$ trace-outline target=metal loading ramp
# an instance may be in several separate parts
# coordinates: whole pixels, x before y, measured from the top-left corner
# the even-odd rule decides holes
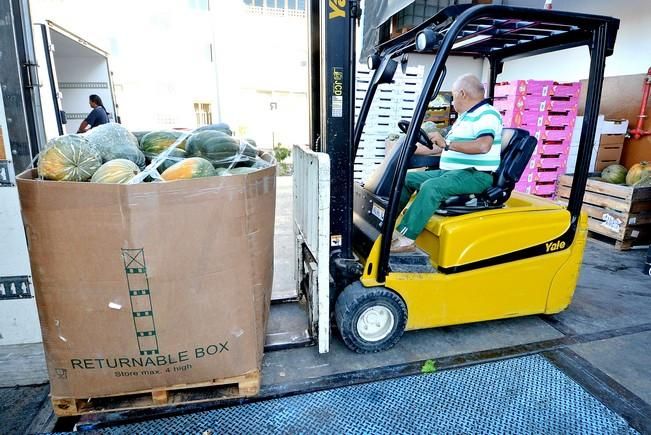
[[[606,407],[542,356],[534,355],[430,374],[411,376],[258,402],[237,406],[120,426],[101,430],[105,434],[190,433],[202,434],[357,433],[387,434],[404,433],[473,433],[530,433],[553,434],[565,433],[638,434],[621,417]]]

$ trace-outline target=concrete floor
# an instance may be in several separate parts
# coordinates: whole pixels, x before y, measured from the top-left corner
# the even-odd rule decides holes
[[[649,354],[651,342],[651,280],[641,272],[646,252],[640,249],[620,253],[607,244],[590,240],[587,247],[578,287],[573,302],[567,310],[555,316],[534,316],[406,333],[396,347],[386,352],[370,355],[357,355],[346,349],[334,332],[330,354],[319,356],[316,347],[296,348],[266,353],[263,363],[263,384],[260,397],[264,398],[393,377],[418,372],[426,360],[434,360],[439,370],[535,353],[542,354],[614,411],[621,415],[641,433],[651,433],[651,372]],[[291,295],[293,290],[293,246],[291,238],[291,177],[281,177],[278,182],[275,296]],[[303,328],[301,321],[302,308],[296,304],[273,305],[269,331],[279,333],[293,321],[296,330]],[[137,416],[134,412],[83,418],[80,428],[119,421]],[[5,359],[4,371],[20,371],[18,358]],[[191,412],[211,405],[176,408],[174,412]],[[58,429],[71,429],[73,422],[68,421]],[[0,411],[0,423],[5,419]]]

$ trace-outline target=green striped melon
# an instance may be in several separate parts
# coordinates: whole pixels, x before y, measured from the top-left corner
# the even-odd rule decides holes
[[[179,131],[152,131],[143,136],[140,142],[140,148],[146,156],[150,157],[158,154],[168,148],[180,138],[184,136],[188,136],[188,133]],[[184,150],[186,149],[187,137],[175,148]]]
[[[215,167],[228,167],[234,162],[250,161],[257,156],[257,149],[245,141],[240,142],[239,140],[219,131],[206,130],[193,134],[187,142],[186,151],[188,156],[193,157],[202,157],[212,162]]]
[[[99,152],[85,137],[75,134],[69,134],[52,139],[47,143],[45,151],[40,152],[38,166],[38,173],[40,177],[50,180],[61,181],[85,181],[89,180],[102,164],[102,159]]]
[[[179,161],[164,171],[161,175],[164,181],[180,180],[204,177],[216,175],[215,169],[209,161],[200,157],[192,157]]]
[[[224,123],[219,123],[215,124],[212,124],[203,126],[198,128],[194,130],[194,132],[211,131],[219,131],[232,136],[233,133],[228,124]]]
[[[99,168],[91,178],[91,182],[95,183],[110,184],[123,184],[129,181],[140,172],[140,171],[137,165],[131,161],[126,159],[116,159],[105,163]]]

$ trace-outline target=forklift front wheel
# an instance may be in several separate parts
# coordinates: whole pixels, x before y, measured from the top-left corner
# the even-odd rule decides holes
[[[358,281],[346,287],[337,299],[335,307],[335,314],[337,325],[343,340],[347,347],[358,353],[367,353],[383,351],[393,347],[404,333],[407,319],[407,309],[403,300],[395,293],[383,287],[376,287],[366,288]]]

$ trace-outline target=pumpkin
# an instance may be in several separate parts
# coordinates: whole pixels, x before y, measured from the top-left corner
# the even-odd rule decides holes
[[[202,157],[210,161],[217,167],[228,167],[234,162],[242,162],[254,160],[257,155],[257,149],[245,141],[240,141],[222,132],[210,130],[192,134],[187,143],[186,150],[188,157]]]
[[[639,182],[645,178],[651,176],[651,166],[647,161],[643,161],[632,166],[628,171],[626,178],[626,184],[630,186],[636,185]]]
[[[624,166],[617,164],[614,165],[610,165],[603,170],[601,174],[602,179],[609,183],[618,184],[623,184],[626,180],[627,170]]]
[[[39,176],[49,180],[62,181],[85,181],[89,180],[101,165],[102,161],[99,151],[91,145],[89,141],[83,136],[75,134],[71,134],[62,136],[52,139],[47,143],[46,148],[39,156],[38,171]]]
[[[145,166],[145,157],[138,147],[138,140],[134,135],[121,125],[116,123],[108,123],[96,127],[84,134],[91,144],[95,146],[101,155],[103,162],[107,162],[116,159],[127,159],[132,161],[138,165],[142,170]]]
[[[189,179],[216,175],[215,169],[209,161],[200,157],[192,157],[179,161],[164,171],[160,176],[166,181]]]
[[[146,156],[150,157],[158,154],[168,148],[180,138],[184,136],[188,136],[188,133],[177,131],[153,131],[141,137],[140,148]],[[181,150],[185,150],[187,141],[186,137],[176,148]]]
[[[94,183],[111,184],[123,184],[127,182],[140,172],[140,170],[136,164],[129,160],[125,159],[116,159],[105,163],[94,173],[90,181]]]

